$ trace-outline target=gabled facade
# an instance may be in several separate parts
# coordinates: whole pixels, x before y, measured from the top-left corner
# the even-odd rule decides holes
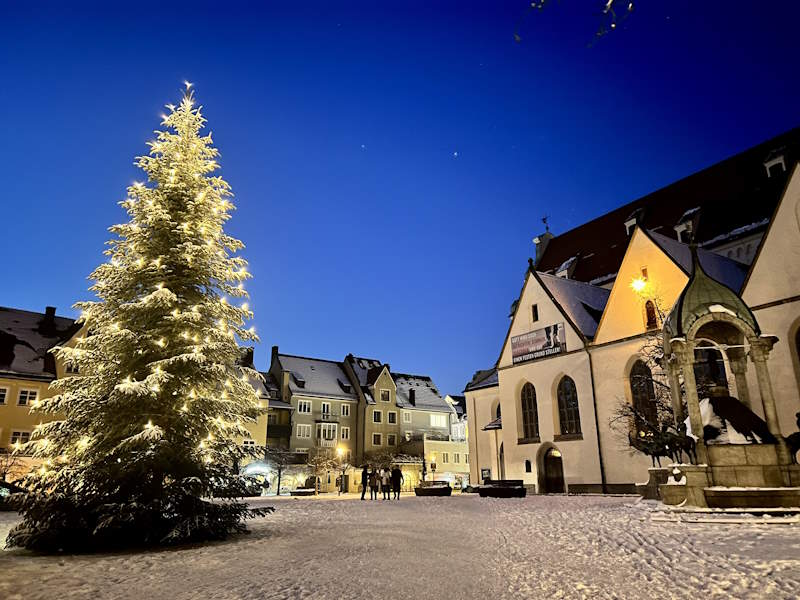
[[[568,491],[632,492],[636,481],[645,481],[650,461],[630,448],[628,440],[610,425],[621,403],[633,403],[632,370],[643,371],[642,351],[645,344],[660,336],[664,319],[683,292],[693,272],[692,251],[685,241],[699,240],[698,261],[709,278],[734,294],[740,293],[765,331],[782,340],[773,350],[769,366],[781,428],[785,435],[796,430],[795,415],[800,409],[800,171],[796,166],[798,129],[778,139],[786,144],[766,152],[773,140],[559,236],[547,233],[537,237],[537,271],[530,267],[523,290],[512,308],[512,322],[494,371],[496,379],[480,371],[465,388],[469,419],[473,478],[515,478],[548,492],[548,464],[541,464],[539,454],[546,443],[554,445],[560,460],[549,463],[555,472],[561,469]],[[748,385],[756,376],[751,354],[702,341],[697,369],[759,412],[759,386]],[[594,445],[558,440],[562,410],[554,408],[552,381],[568,373],[579,400],[581,435],[586,439],[585,423],[594,421]],[[608,288],[606,299],[599,311],[586,301],[598,287]],[[538,429],[531,426],[532,397],[536,399]],[[524,457],[535,475],[519,472],[519,463]],[[544,333],[533,330],[537,321],[543,321]],[[565,330],[553,325],[562,316]],[[659,366],[646,367],[658,376]],[[529,457],[536,448],[536,461]]]

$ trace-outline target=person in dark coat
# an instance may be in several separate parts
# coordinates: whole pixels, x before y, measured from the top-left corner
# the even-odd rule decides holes
[[[399,500],[400,496],[401,485],[404,479],[401,470],[396,464],[392,469],[391,473],[391,477],[392,487],[394,494],[394,499]]]
[[[362,487],[361,500],[365,500],[365,494],[368,487],[369,475],[368,468],[366,464],[363,468],[361,476],[361,483]]]
[[[380,482],[380,476],[374,467],[369,475],[370,497],[371,500],[374,500],[378,499],[379,488]]]

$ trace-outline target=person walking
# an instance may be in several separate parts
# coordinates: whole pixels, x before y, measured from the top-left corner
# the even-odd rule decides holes
[[[379,475],[374,466],[369,476],[370,494],[370,500],[376,500],[378,496],[378,490],[380,479]]]
[[[368,485],[369,477],[368,466],[364,465],[361,476],[361,483],[362,487],[361,500],[365,500],[365,495]]]
[[[390,473],[388,469],[383,469],[381,476],[381,483],[383,495],[383,500],[391,499],[391,480]]]
[[[399,500],[400,496],[401,485],[404,480],[402,473],[400,469],[397,465],[394,465],[391,474],[392,487],[394,494],[394,499]]]

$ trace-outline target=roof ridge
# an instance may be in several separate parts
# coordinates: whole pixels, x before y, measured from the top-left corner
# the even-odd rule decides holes
[[[30,310],[11,307],[4,306],[0,306],[0,311],[4,311],[26,313],[33,315],[46,316],[46,312],[34,311]],[[54,313],[54,318],[66,319],[75,322],[77,318],[62,316]]]
[[[653,195],[680,183],[684,182],[723,164],[741,157],[746,154],[753,153],[763,146],[767,146],[773,144],[780,139],[791,137],[792,134],[800,134],[800,124],[761,142],[721,159],[716,161],[709,165],[671,182],[634,199],[627,203],[612,209],[559,234],[554,237],[559,237],[575,231],[595,221],[608,215],[627,208]]]
[[[278,352],[278,358],[283,357],[303,359],[304,360],[309,360],[321,362],[328,362],[336,364],[340,366],[344,363],[341,361],[330,359],[318,358],[306,356],[298,355],[284,353]]]
[[[608,289],[601,286],[578,280],[564,277],[560,277],[557,275],[536,270],[539,276],[545,276],[550,278],[575,284],[585,285],[594,289],[605,290],[611,292]]]

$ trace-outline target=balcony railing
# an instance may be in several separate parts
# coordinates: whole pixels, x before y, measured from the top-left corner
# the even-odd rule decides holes
[[[330,412],[324,412],[318,411],[314,413],[315,417],[315,420],[323,422],[338,422],[340,416],[338,413]]]
[[[332,448],[336,446],[337,439],[333,439],[317,438],[317,444],[319,447]]]

